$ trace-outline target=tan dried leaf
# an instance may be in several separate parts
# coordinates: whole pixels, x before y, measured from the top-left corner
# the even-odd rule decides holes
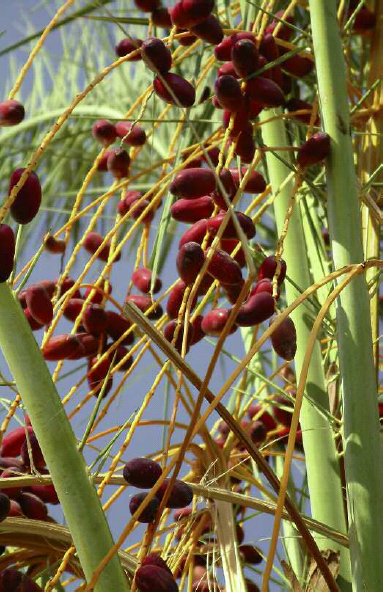
[[[293,570],[289,564],[285,561],[281,559],[281,564],[285,575],[291,586],[293,592],[304,592]]]
[[[312,558],[308,571],[308,579],[305,592],[328,592],[329,589],[319,569],[318,569],[316,561]],[[340,555],[339,551],[336,552],[330,549],[322,550],[322,554],[335,581],[339,573],[340,565]]]

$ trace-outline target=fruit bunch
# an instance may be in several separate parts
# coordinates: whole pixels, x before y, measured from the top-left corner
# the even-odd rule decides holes
[[[26,424],[11,430],[3,439],[0,450],[0,462],[1,478],[20,477],[24,475],[40,473],[42,475],[47,474],[46,464],[37,439],[27,415]],[[1,518],[9,517],[24,517],[46,521],[54,521],[48,514],[47,504],[58,505],[59,501],[53,484],[38,484],[29,486],[2,488],[0,496],[1,506]]]

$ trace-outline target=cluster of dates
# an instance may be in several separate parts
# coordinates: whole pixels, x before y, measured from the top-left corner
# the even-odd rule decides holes
[[[27,415],[26,417],[26,425],[18,427],[10,431],[3,439],[0,451],[0,477],[3,479],[7,478],[20,477],[24,475],[32,474],[37,471],[42,475],[47,474],[46,464],[38,442]],[[50,484],[40,484],[28,486],[2,488],[0,495],[0,518],[4,520],[7,516],[14,517],[23,517],[52,522],[53,520],[48,514],[47,504],[57,505],[59,501],[54,486]]]
[[[165,561],[154,552],[145,557],[135,575],[135,581],[140,591],[145,592],[155,589],[159,592],[175,592],[179,590],[175,580],[182,575],[186,559],[185,555],[173,576]],[[189,485],[180,480],[175,480],[165,507],[175,509],[174,519],[180,523],[175,536],[178,541],[183,537],[186,528],[195,528],[198,523],[193,519],[192,508],[188,507],[192,500],[193,492]],[[128,485],[145,489],[151,489],[161,476],[162,470],[159,464],[149,458],[136,458],[127,462],[123,470],[123,476]],[[208,584],[218,591],[221,590],[213,579],[207,577],[206,559],[203,554],[197,552],[194,556],[194,562],[192,590],[210,590]],[[144,523],[150,523],[155,520],[160,503],[168,486],[169,480],[165,479],[155,495],[138,517],[138,521]],[[244,534],[242,527],[237,525],[237,537],[241,556],[246,564],[258,564],[263,560],[258,548],[248,544],[243,544]],[[135,513],[148,494],[143,492],[131,496],[129,507],[131,514]],[[213,531],[213,525],[210,519],[202,531],[199,544],[203,545],[203,537]],[[249,590],[257,591],[256,585],[249,581]]]

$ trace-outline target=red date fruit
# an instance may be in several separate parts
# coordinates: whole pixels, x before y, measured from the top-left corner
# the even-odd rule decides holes
[[[98,120],[94,123],[93,128],[93,134],[95,138],[105,146],[108,146],[114,142],[117,138],[117,134],[115,126],[108,120],[102,119],[103,120]]]
[[[275,256],[269,256],[264,259],[258,270],[258,282],[266,278],[273,280],[275,274],[277,269],[277,262]],[[280,269],[278,277],[278,285],[281,285],[285,278],[286,274],[286,262],[282,259],[280,259]]]
[[[229,317],[231,311],[226,309],[221,308],[212,310],[204,316],[201,326],[202,329],[205,334],[216,337],[220,336]],[[237,330],[237,325],[234,323],[230,330],[230,334],[233,333]]]
[[[238,40],[245,39],[249,39],[255,43],[255,38],[253,34],[249,32],[244,32],[240,33],[236,33],[228,37],[225,37],[219,45],[215,47],[214,51],[216,59],[220,61],[227,61],[231,60],[231,51],[233,46]]]
[[[41,324],[35,320],[30,311],[28,308],[24,308],[24,314],[32,331],[36,331],[42,329],[45,325]]]
[[[4,101],[0,103],[0,126],[12,126],[16,125],[21,122],[24,118],[25,114],[25,110],[23,105],[19,102],[13,99],[9,99]]]
[[[101,235],[95,232],[91,232],[86,235],[85,240],[83,246],[89,253],[94,254],[98,249],[101,245],[104,239]],[[96,257],[102,261],[107,262],[109,257],[110,247],[109,241],[107,241],[104,246]],[[121,252],[114,256],[114,261],[119,261],[121,257]]]
[[[137,7],[138,8],[144,12],[151,12],[159,6],[160,2],[160,0],[134,0],[134,3]]]
[[[39,497],[32,493],[28,492],[21,492],[17,497],[17,501],[20,505],[23,513],[27,518],[45,521],[48,515],[48,511],[45,504]]]
[[[165,325],[164,330],[164,336],[166,340],[172,343],[176,329],[178,324],[176,320],[171,320]],[[184,325],[182,324],[178,331],[177,337],[173,347],[181,354],[182,350],[182,346],[184,333]],[[188,353],[193,336],[193,329],[191,324],[189,322],[188,329],[187,339],[186,346],[186,353]]]
[[[276,423],[274,419],[267,411],[263,410],[263,408],[260,404],[256,403],[249,407],[247,412],[250,419],[256,418],[256,421],[259,421],[263,423],[268,431],[273,431],[276,427]]]
[[[165,569],[157,565],[143,565],[135,572],[135,582],[137,585],[140,592],[153,592],[154,590],[157,592],[179,592],[178,586],[172,575]]]
[[[141,195],[138,191],[127,192],[126,197],[121,201],[119,203],[117,208],[120,216],[124,216],[128,213],[131,208],[133,208],[129,216],[133,219],[137,220],[142,214],[149,204],[150,203],[147,199],[142,200],[140,204],[137,205],[137,202],[141,199]],[[141,221],[144,224],[148,224],[152,221],[154,217],[154,212],[151,208]]]
[[[8,516],[9,517],[25,517],[23,513],[20,505],[16,500],[12,499],[10,499],[10,510]],[[1,571],[0,574],[0,592],[2,591],[1,584]],[[9,588],[3,588],[4,592],[8,592]]]
[[[176,479],[173,484],[170,495],[166,504],[167,508],[175,509],[182,508],[189,505],[192,501],[193,497],[193,492],[189,485],[180,480]],[[156,497],[160,500],[164,499],[163,498],[169,482],[169,479],[165,479],[158,491],[157,490]]]
[[[236,304],[244,283],[244,279],[240,284],[238,284],[230,286],[228,285],[224,286],[225,291],[227,298],[232,305]]]
[[[266,181],[260,173],[253,170],[245,185],[244,190],[245,192],[253,194],[262,193],[266,188]],[[238,169],[230,169],[231,174],[235,184],[238,187],[240,183],[240,177]],[[241,177],[242,179],[246,172],[246,168],[242,168],[241,173]]]
[[[267,292],[272,295],[273,293],[273,286],[271,280],[267,278],[266,277],[265,279],[258,281],[248,296],[252,296],[261,292]],[[278,301],[280,294],[280,287],[278,283],[278,286],[276,300]]]
[[[47,341],[42,351],[44,359],[50,361],[57,361],[67,359],[75,359],[74,356],[78,355],[84,351],[81,343],[77,336],[73,335],[67,335],[65,334],[52,337]]]
[[[117,45],[115,49],[116,54],[119,58],[127,55],[132,52],[140,48],[143,42],[139,39],[131,39],[127,38],[120,41]],[[129,58],[128,61],[137,61],[141,60],[141,53],[137,51],[137,54]]]
[[[175,4],[171,12],[172,23],[180,27],[189,28],[205,20],[211,13],[214,7],[214,0],[181,0]]]
[[[296,339],[297,339],[296,331],[294,322],[290,317],[286,317],[278,327],[273,332],[271,336],[271,340],[274,351],[282,358],[289,361],[294,359],[297,347]]]
[[[210,44],[214,45],[218,45],[222,40],[224,35],[222,27],[220,21],[213,15],[209,15],[205,20],[198,24],[193,26],[190,28],[191,32],[199,38]]]
[[[177,173],[170,185],[169,189],[172,194],[179,198],[188,199],[192,199],[199,198],[214,191],[216,187],[216,179],[214,173],[211,169],[193,168],[185,169]]]
[[[188,223],[193,223],[205,218],[209,218],[213,212],[214,208],[213,198],[209,196],[204,196],[202,197],[188,200],[182,199],[177,200],[171,207],[170,211],[173,218],[178,221]]]
[[[66,248],[66,244],[64,240],[60,240],[51,235],[50,235],[45,239],[44,244],[44,246],[45,250],[53,254],[61,254],[65,252]]]
[[[284,61],[281,65],[284,70],[293,75],[299,78],[301,78],[309,74],[313,70],[314,66],[314,62],[307,57],[297,54]]]
[[[236,187],[230,171],[226,168],[222,168],[219,174],[219,179],[230,203],[233,199],[236,193],[237,187]],[[214,201],[221,209],[226,210],[228,209],[224,196],[223,192],[220,187],[220,184],[217,183],[217,187],[213,194]]]
[[[108,157],[115,151],[112,149],[107,149],[104,154],[99,161],[97,166],[97,170],[100,172],[107,172],[107,161]]]
[[[25,426],[21,426],[12,430],[3,438],[1,446],[0,453],[2,457],[16,457],[20,455],[21,450],[22,446],[26,439],[26,430],[29,435],[33,434],[33,430],[31,426],[23,427]]]
[[[258,60],[259,56],[257,48],[254,42],[249,39],[242,39],[235,42],[231,50],[231,57],[235,71],[239,77],[244,78],[256,71],[258,66]]]
[[[98,357],[94,357],[89,361],[88,366],[88,374],[87,378],[89,387],[92,390],[98,388],[95,394],[96,398],[100,392],[104,387],[103,398],[109,393],[112,388],[113,384],[113,378],[110,376],[104,389],[105,380],[107,376],[110,366],[110,360],[107,358],[102,361],[97,367],[93,368],[98,361]]]
[[[240,85],[238,81],[235,77],[228,75],[222,75],[216,81],[214,87],[215,94],[221,106],[231,111],[236,111],[240,109],[243,104],[243,97]]]
[[[186,287],[187,287],[184,281],[180,280],[175,285],[170,293],[168,298],[166,310],[169,318],[172,319],[177,319],[181,305]],[[196,296],[192,303],[190,310],[193,310],[196,304],[197,298]]]
[[[308,125],[310,121],[312,109],[312,105],[298,98],[293,97],[290,100],[286,102],[285,106],[289,112],[293,112],[303,110],[308,110],[310,113],[298,115],[294,115],[294,119],[296,119]],[[314,125],[319,125],[319,117],[317,116],[314,122]]]
[[[35,583],[34,580],[29,577],[24,573],[18,571],[14,569],[7,569],[0,572],[0,592],[42,592],[42,588]]]
[[[35,468],[40,469],[45,467],[46,463],[39,444],[37,438],[35,434],[30,434],[28,440],[26,438],[21,447],[20,453],[23,461],[24,466],[29,468],[33,464]],[[30,454],[32,455],[32,461],[31,463]]]
[[[287,25],[289,24],[293,24],[293,18],[290,14],[289,16],[285,17],[284,22],[281,27],[276,37],[285,41],[289,41],[293,32],[292,28]],[[266,28],[265,33],[268,34],[272,34],[277,26],[280,22],[280,20],[275,20]],[[281,10],[274,14],[278,19],[282,19],[285,10]]]
[[[374,13],[367,7],[363,5],[357,14],[354,21],[352,30],[354,34],[360,35],[364,35],[376,26],[376,17]],[[355,7],[350,3],[348,18],[350,18],[353,12],[354,8],[357,8],[358,3],[355,3]]]
[[[12,272],[14,263],[15,245],[15,239],[13,231],[11,227],[6,224],[0,224],[0,282],[4,282],[8,279]]]
[[[225,75],[229,75],[235,77],[235,78],[239,78],[234,68],[233,62],[231,61],[224,63],[223,65],[218,68],[217,73],[218,77]]]
[[[247,238],[250,239],[254,237],[256,233],[255,225],[250,217],[238,211],[235,214],[239,224]],[[211,235],[215,236],[218,232],[226,213],[223,212],[207,220],[207,227]],[[227,239],[237,239],[239,238],[232,219],[230,217],[229,220],[224,231],[223,230],[222,238]]]
[[[141,563],[141,567],[142,567],[146,565],[154,565],[163,569],[172,575],[172,573],[170,569],[167,565],[165,561],[161,558],[159,554],[155,553],[150,553],[144,557]]]
[[[251,79],[246,82],[245,92],[256,102],[264,107],[278,107],[284,104],[284,96],[280,87],[273,81],[267,78],[259,76]]]
[[[94,356],[98,352],[99,341],[98,337],[85,332],[80,332],[76,336],[80,344],[80,349],[69,359],[81,359],[81,358]]]
[[[150,308],[154,305],[150,297],[141,295],[129,295],[125,298],[125,302],[131,302],[134,304],[144,313]],[[163,313],[163,308],[159,304],[146,316],[151,320],[157,320],[162,317]]]
[[[131,278],[134,286],[144,294],[149,294],[152,276],[152,270],[145,268],[141,268],[133,273]],[[162,283],[160,278],[156,277],[152,293],[154,294],[160,291],[162,287]]]
[[[24,491],[27,491],[33,494],[39,498],[45,503],[49,503],[53,505],[59,505],[59,500],[56,491],[53,484],[49,484],[45,485],[34,485],[24,489]],[[43,470],[39,470],[44,474],[45,473]]]
[[[235,146],[235,155],[240,157],[244,163],[251,163],[254,157],[255,151],[255,145],[253,137],[253,130],[252,126],[249,121],[245,126],[243,130],[239,134]]]
[[[143,42],[141,49],[142,58],[148,68],[156,74],[166,74],[170,69],[172,65],[172,59],[170,50],[161,39],[151,37]]]
[[[9,515],[10,509],[10,501],[9,497],[5,494],[1,492],[0,493],[0,522],[2,522]]]
[[[190,342],[190,346],[191,346],[197,343],[203,339],[205,335],[204,331],[202,329],[202,322],[204,317],[202,315],[198,315],[192,322],[192,337]]]
[[[102,283],[97,287],[100,289],[94,289],[93,293],[90,299],[89,303],[97,304],[101,304],[102,301],[104,296],[103,292],[99,290],[105,290],[104,291],[108,293],[106,294],[111,294],[112,290],[112,286],[109,281],[107,285],[107,290],[105,286],[106,282],[102,280]],[[87,298],[93,289],[93,287],[88,287],[85,292],[84,296],[84,300]]]
[[[106,330],[107,322],[107,316],[105,311],[100,305],[96,304],[91,304],[86,307],[82,320],[82,323],[87,332],[94,335],[98,335]]]
[[[247,592],[260,592],[258,585],[257,585],[252,581],[246,578],[244,579],[246,586]]]
[[[182,280],[188,285],[193,284],[203,265],[205,260],[204,252],[199,244],[194,242],[189,242],[182,246],[177,255],[176,263],[178,272]]]
[[[107,334],[111,337],[113,341],[117,341],[131,326],[131,322],[120,315],[120,314],[113,311],[106,311],[106,315],[107,321],[105,330]],[[122,340],[121,345],[131,345],[134,341],[134,335],[133,331]]]
[[[137,518],[137,521],[143,523],[150,523],[154,522],[160,504],[159,500],[156,496],[153,497],[144,510],[143,509]],[[147,493],[139,493],[132,496],[129,503],[129,509],[131,514],[133,515],[147,496]],[[153,565],[150,569],[154,569]],[[163,570],[166,574],[165,570]]]
[[[170,13],[170,9],[166,7],[160,7],[153,10],[151,16],[152,21],[155,26],[161,27],[165,29],[171,29],[172,23]]]
[[[145,144],[146,140],[146,134],[143,128],[137,123],[133,125],[133,122],[123,121],[118,121],[115,126],[117,134],[120,138],[123,138],[124,143],[134,146],[141,146]]]
[[[275,400],[276,405],[273,408],[274,415],[277,421],[283,425],[289,428],[291,424],[292,418],[293,407],[292,403],[283,397],[279,395]],[[290,411],[285,409],[287,407]]]
[[[179,249],[185,244],[189,242],[197,242],[198,244],[202,244],[204,238],[207,231],[207,219],[202,219],[193,224],[182,236],[179,242]]]
[[[302,167],[310,166],[319,162],[329,156],[330,152],[330,137],[327,133],[319,132],[312,136],[299,148],[297,158],[297,164]]]
[[[23,462],[19,459],[11,456],[1,456],[0,459],[0,469],[1,471],[7,468],[12,467],[18,467],[22,473],[23,466]],[[30,424],[27,424],[28,428],[31,427]],[[18,455],[17,453],[16,456]]]
[[[42,193],[39,179],[36,173],[32,171],[22,187],[19,191],[15,199],[10,208],[10,214],[15,221],[20,224],[28,224],[37,215],[41,202]],[[19,168],[13,172],[10,179],[8,195],[10,194],[12,189],[19,181],[25,170],[24,168]]]
[[[159,77],[155,77],[153,84],[154,91],[161,99],[170,104],[186,108],[191,107],[195,101],[195,89],[187,80],[176,74],[170,72],[162,75],[161,80]]]
[[[133,359],[132,355],[129,355],[129,351],[125,346],[119,345],[116,349],[110,356],[111,363],[114,357],[114,365],[116,366],[124,359],[125,359],[124,363],[118,368],[118,371],[125,372],[129,370],[133,363]],[[116,355],[114,355],[116,351]]]
[[[236,320],[237,324],[242,327],[247,327],[256,325],[268,319],[274,314],[275,306],[275,302],[272,296],[267,292],[261,292],[261,293],[251,296],[239,310]]]
[[[65,317],[69,320],[73,322],[76,320],[80,313],[82,309],[84,302],[84,300],[79,298],[71,298],[65,306],[63,313]]]
[[[208,273],[223,284],[231,285],[240,283],[242,280],[242,273],[239,264],[224,251],[219,249],[216,249],[212,257],[208,267]]]
[[[248,426],[248,432],[252,441],[258,446],[259,446],[266,440],[267,436],[267,429],[263,422],[259,421],[256,421]]]
[[[53,318],[53,306],[48,293],[41,285],[35,284],[26,289],[26,303],[29,310],[34,319],[39,323],[43,325],[49,324]]]
[[[122,178],[127,177],[129,173],[130,157],[126,150],[122,149],[117,149],[111,154],[109,156],[107,160],[107,168],[110,173],[118,180]]]
[[[149,489],[153,487],[162,474],[162,470],[159,464],[152,459],[144,458],[136,458],[127,462],[123,470],[123,477],[128,484],[138,488]]]

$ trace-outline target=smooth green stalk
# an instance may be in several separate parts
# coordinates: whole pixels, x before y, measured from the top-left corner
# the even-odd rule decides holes
[[[88,476],[84,459],[77,449],[76,439],[46,364],[20,305],[14,296],[8,283],[0,283],[0,346],[15,381],[32,424],[51,475],[86,578],[90,580],[95,569],[113,545],[112,537],[96,491]],[[115,555],[102,572],[95,588],[96,592],[125,592],[130,589],[117,555]]]
[[[377,559],[383,557],[383,482],[381,456],[379,442],[379,423],[377,409],[377,390],[373,357],[369,303],[365,276],[357,276],[340,295],[337,311],[339,358],[343,391],[344,441],[349,519],[349,531],[353,581],[353,590],[381,591],[383,579],[383,562]],[[331,136],[331,153],[327,161],[328,203],[329,227],[335,268],[363,261],[360,213],[350,129],[345,67],[336,13],[336,0],[310,0],[310,14],[324,129]]]
[[[316,519],[343,532],[346,530],[339,467],[332,431],[324,416],[310,403],[304,398],[300,416],[305,454],[312,516]],[[283,257],[287,264],[287,274],[299,288],[304,290],[311,285],[311,282],[299,206],[295,204],[288,231],[284,243]],[[293,188],[293,182],[288,183],[279,193],[278,190],[290,172],[289,168],[270,152],[265,152],[271,185],[276,196],[274,208],[278,234],[281,233]],[[309,369],[306,392],[310,400],[329,411],[329,403],[326,389],[319,342],[314,349]],[[311,327],[307,312],[312,316],[312,309],[305,305],[300,305],[292,315],[297,333],[297,352],[295,358],[295,363],[298,380]],[[284,124],[281,118],[262,126],[263,142],[270,146],[287,146],[288,142]],[[336,546],[330,539],[318,537],[316,541],[320,549],[339,549],[341,553],[341,577],[337,580],[343,590],[350,590],[349,553]],[[289,281],[285,281],[287,303],[291,304],[299,294]],[[280,109],[260,115],[261,120],[280,114]]]
[[[299,534],[294,524],[286,520],[283,520],[282,524],[284,536],[283,543],[288,560],[294,572],[298,578],[302,576],[304,572],[305,556],[305,550],[302,545],[299,536]],[[275,471],[278,477],[281,478],[283,473],[284,463],[284,458],[278,454],[275,458]],[[293,480],[290,474],[289,479],[288,494],[298,508]],[[304,584],[301,579],[301,584]]]

